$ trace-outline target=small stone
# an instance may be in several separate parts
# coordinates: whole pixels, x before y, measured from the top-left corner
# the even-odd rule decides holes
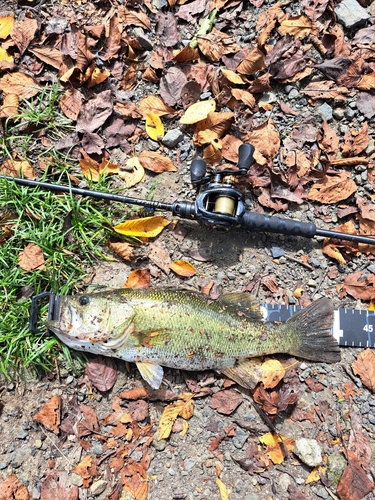
[[[282,249],[276,246],[272,246],[271,249],[271,253],[273,258],[277,258],[281,257],[285,255],[285,251]]]
[[[317,113],[317,114],[328,121],[331,121],[333,117],[333,111],[331,106],[326,103],[324,103],[316,109]]]
[[[9,463],[4,462],[0,462],[0,470],[2,470],[6,468],[7,468],[8,464]]]
[[[161,142],[167,147],[172,148],[176,146],[177,144],[183,140],[184,136],[181,130],[177,129],[171,129],[166,133]]]
[[[33,499],[34,500],[39,500],[41,496],[40,490],[39,490],[35,485],[32,489],[31,495]]]
[[[109,481],[103,480],[98,480],[92,484],[90,489],[91,493],[95,496],[99,496],[102,492],[103,493],[107,486],[108,482]]]
[[[341,478],[343,472],[346,467],[347,462],[343,454],[339,453],[335,453],[328,456],[327,466],[327,478],[331,481],[337,486]]]
[[[70,473],[69,477],[71,484],[76,486],[81,487],[83,484],[82,477],[79,475],[75,473]]]
[[[190,459],[187,459],[184,461],[185,469],[189,471],[190,470],[196,465],[196,462],[194,460]]]
[[[295,99],[299,97],[300,95],[297,89],[293,88],[288,94],[288,98],[291,99]]]
[[[334,10],[339,22],[348,28],[353,28],[362,24],[370,18],[370,14],[355,0],[342,0],[337,6]]]
[[[29,433],[28,432],[27,430],[22,430],[16,434],[16,438],[19,439],[25,439],[27,438]]]
[[[295,447],[293,451],[300,459],[304,463],[311,467],[315,467],[322,463],[322,458],[321,449],[319,443],[314,439],[301,438],[296,440]]]
[[[316,288],[318,285],[318,284],[315,280],[311,279],[309,279],[307,283],[308,286]]]
[[[375,143],[374,139],[370,139],[369,143],[366,149],[365,150],[366,155],[372,155],[375,151]]]
[[[336,120],[340,120],[344,118],[344,109],[342,108],[335,108],[333,111],[333,116]]]
[[[313,257],[309,257],[308,262],[310,264],[316,268],[322,267],[321,266],[321,265],[320,261]]]
[[[158,432],[156,432],[154,436],[154,438],[152,444],[157,451],[162,451],[166,448],[167,444],[167,441],[163,439],[159,440],[158,439]]]
[[[153,45],[151,41],[146,37],[143,29],[139,27],[133,29],[133,33],[135,37],[143,49],[150,51],[153,49]]]
[[[229,280],[234,280],[236,279],[236,275],[231,272],[227,272],[227,276]]]
[[[38,449],[40,449],[42,447],[42,443],[43,444],[41,439],[36,439],[34,443],[34,447]]]
[[[65,382],[67,385],[73,382],[74,378],[72,375],[70,375],[66,378]]]
[[[234,446],[238,449],[242,449],[248,437],[248,433],[239,427],[237,427],[236,430],[236,434],[233,438],[232,441]]]
[[[266,92],[262,94],[259,100],[259,102],[272,103],[278,102],[277,101],[278,99],[276,95],[272,92]]]
[[[356,110],[352,109],[348,107],[345,111],[345,115],[348,120],[352,120],[356,115],[357,114]]]

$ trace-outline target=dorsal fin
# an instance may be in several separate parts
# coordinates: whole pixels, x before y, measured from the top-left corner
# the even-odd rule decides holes
[[[238,317],[244,316],[248,319],[262,321],[263,317],[259,309],[259,305],[250,294],[246,293],[236,292],[227,293],[218,298],[215,302],[221,307],[225,308],[226,312],[227,312]]]

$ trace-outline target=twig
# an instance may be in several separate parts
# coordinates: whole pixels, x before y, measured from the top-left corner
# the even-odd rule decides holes
[[[61,455],[68,463],[72,468],[74,465],[64,454],[59,448],[48,435],[48,433],[47,435],[41,426],[40,428],[42,432],[45,436],[58,451]]]
[[[295,258],[287,255],[285,253],[284,257],[287,259],[300,264],[304,266],[312,271],[315,269],[309,264]]]
[[[313,299],[315,295],[319,290],[322,284],[325,279],[328,272],[328,269],[325,269],[321,278],[318,285],[314,291],[311,297],[311,299]]]

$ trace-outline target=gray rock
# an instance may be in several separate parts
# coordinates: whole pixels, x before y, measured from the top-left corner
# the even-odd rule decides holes
[[[279,247],[275,246],[272,246],[271,249],[271,253],[273,258],[277,258],[281,257],[285,255],[285,251]]]
[[[184,136],[180,129],[171,129],[166,133],[161,142],[167,147],[171,148],[175,147],[178,143],[182,141]]]
[[[322,105],[317,108],[317,114],[328,121],[331,121],[333,117],[333,111],[331,106],[326,103],[323,103]]]
[[[193,460],[191,459],[187,459],[184,461],[185,469],[188,471],[192,469],[196,464],[197,463]]]
[[[108,482],[109,481],[103,480],[98,480],[92,484],[90,489],[91,493],[95,496],[99,496],[102,492],[103,493],[107,486]]]
[[[311,467],[315,467],[322,462],[322,458],[321,449],[319,443],[314,439],[301,438],[296,440],[295,447],[293,451],[300,459],[304,463]]]
[[[375,151],[375,143],[374,139],[370,139],[369,144],[366,149],[365,151],[366,155],[372,155]]]
[[[8,463],[6,462],[0,462],[0,470],[6,469],[8,465]]]
[[[17,440],[18,439],[22,439],[22,440],[27,438],[29,433],[28,432],[27,430],[23,430],[19,431],[16,435]]]
[[[327,466],[327,478],[331,481],[337,486],[341,478],[343,472],[347,464],[347,462],[343,454],[339,453],[335,453],[328,456]]]
[[[344,109],[342,108],[335,108],[333,111],[333,116],[336,120],[340,120],[344,118]]]
[[[142,28],[138,27],[139,28],[134,28],[133,33],[135,37],[143,49],[150,51],[153,49],[153,43],[145,36],[144,31]]]
[[[288,94],[288,98],[291,99],[295,99],[299,97],[300,95],[297,89],[293,88]]]
[[[272,103],[277,102],[277,95],[272,92],[266,92],[262,94],[259,100],[261,102]]]
[[[75,473],[70,473],[69,477],[71,484],[76,486],[81,487],[83,484],[82,477],[79,475]]]
[[[357,114],[356,110],[352,109],[349,106],[345,111],[345,116],[348,120],[352,120],[356,115]]]
[[[362,24],[370,18],[370,14],[355,0],[342,0],[337,6],[334,10],[339,22],[348,28],[353,28]]]
[[[242,449],[248,437],[248,433],[239,427],[237,427],[236,430],[236,434],[233,438],[232,441],[234,446],[238,449]]]

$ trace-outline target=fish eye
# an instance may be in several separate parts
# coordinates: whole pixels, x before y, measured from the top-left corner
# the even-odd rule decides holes
[[[81,296],[83,297],[80,297],[79,302],[80,305],[85,306],[83,305],[88,305],[90,301],[89,297],[85,296]]]

